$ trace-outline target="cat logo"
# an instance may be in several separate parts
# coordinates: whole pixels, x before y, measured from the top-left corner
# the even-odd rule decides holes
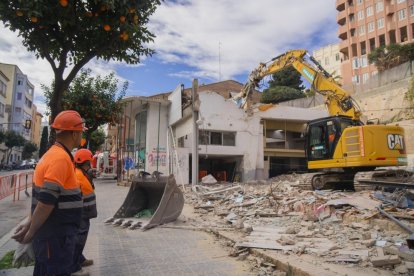
[[[404,149],[404,145],[403,136],[398,134],[388,134],[388,145],[389,149],[394,150],[402,150]]]

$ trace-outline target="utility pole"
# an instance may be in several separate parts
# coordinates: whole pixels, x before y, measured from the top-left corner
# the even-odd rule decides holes
[[[193,79],[192,86],[192,113],[193,125],[193,131],[192,140],[193,138],[192,147],[192,187],[194,187],[194,185],[198,184],[198,164],[199,160],[198,149],[198,125],[197,123],[200,105],[200,103],[198,93],[198,79]]]

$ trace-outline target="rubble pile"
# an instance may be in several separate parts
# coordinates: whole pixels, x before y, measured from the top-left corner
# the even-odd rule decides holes
[[[328,190],[318,191],[304,191],[299,189],[296,175],[284,175],[265,183],[261,182],[242,184],[220,184],[198,185],[194,187],[192,192],[186,194],[187,202],[191,202],[200,218],[193,223],[206,228],[231,229],[243,232],[245,236],[235,244],[235,256],[248,256],[247,248],[258,248],[278,250],[287,254],[307,254],[320,257],[321,262],[338,263],[354,266],[394,269],[394,274],[405,274],[414,269],[414,251],[408,248],[406,241],[409,234],[393,221],[381,214],[379,207],[413,229],[414,211],[409,190],[391,193],[376,191],[349,192]]]

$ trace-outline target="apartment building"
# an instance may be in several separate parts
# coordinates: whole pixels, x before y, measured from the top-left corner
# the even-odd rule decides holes
[[[5,111],[6,101],[6,97],[7,87],[9,84],[9,79],[0,69],[0,131],[1,131],[8,126],[6,124],[8,121],[8,115]]]
[[[343,57],[342,53],[339,50],[339,43],[335,43],[337,44],[330,44],[328,45],[313,51],[312,55],[322,66],[326,71],[332,75],[340,82],[341,82],[341,61]]]
[[[34,103],[32,106],[32,114],[31,133],[31,142],[37,145],[38,149],[40,145],[41,133],[42,129],[41,127],[43,115],[37,111],[37,107]]]
[[[338,31],[338,37],[342,40],[339,44],[339,49],[343,56],[343,60],[341,65],[342,81],[344,85],[357,85],[365,83],[373,76],[377,74],[376,66],[368,63],[368,54],[374,49],[378,47],[396,43],[408,43],[413,42],[414,32],[414,0],[336,0]]]
[[[25,120],[33,120],[32,115],[34,91],[34,85],[29,80],[27,76],[20,69],[17,65],[0,63],[0,69],[9,80],[9,82],[6,88],[5,107],[5,113],[8,113],[7,124],[7,129],[5,126],[4,130],[12,130],[23,136],[27,141],[31,141],[32,136],[31,129],[25,129]],[[21,150],[17,149],[13,149],[9,162],[21,160]]]

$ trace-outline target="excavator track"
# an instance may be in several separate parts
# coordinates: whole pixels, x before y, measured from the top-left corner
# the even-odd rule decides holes
[[[409,171],[402,169],[382,169],[384,170],[379,170],[364,172],[359,172],[355,175],[354,182],[354,187],[355,191],[372,190],[387,187],[395,188],[414,189],[414,180],[413,173]]]
[[[316,173],[309,173],[303,174],[300,182],[299,187],[304,190],[312,190],[333,189],[343,189],[348,190],[352,189],[352,184],[354,176],[354,173],[327,172],[318,172]]]

